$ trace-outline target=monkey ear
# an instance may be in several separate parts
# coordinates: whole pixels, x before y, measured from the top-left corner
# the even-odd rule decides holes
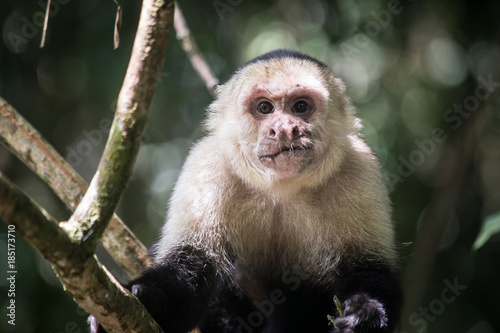
[[[345,94],[347,89],[346,86],[345,82],[339,77],[333,74],[332,74],[330,78],[331,82],[333,87],[335,87],[343,94]]]
[[[222,87],[224,85],[220,84],[217,84],[213,89],[214,99],[215,99],[219,98],[221,93]]]

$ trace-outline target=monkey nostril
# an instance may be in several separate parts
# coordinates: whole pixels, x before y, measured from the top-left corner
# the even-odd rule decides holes
[[[275,138],[277,135],[276,131],[272,128],[270,128],[269,131],[268,135],[270,139],[271,138]]]
[[[294,126],[292,130],[292,136],[295,138],[299,136],[300,135],[300,131],[298,127],[296,126]]]

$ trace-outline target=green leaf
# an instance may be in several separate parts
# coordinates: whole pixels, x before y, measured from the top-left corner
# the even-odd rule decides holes
[[[341,303],[337,296],[335,295],[334,294],[334,298],[333,298],[335,306],[336,306],[337,310],[339,313],[340,317],[344,317],[344,316]]]
[[[473,245],[472,250],[476,251],[480,248],[494,235],[500,232],[500,212],[496,213],[497,214],[490,215],[486,218],[478,235]]]

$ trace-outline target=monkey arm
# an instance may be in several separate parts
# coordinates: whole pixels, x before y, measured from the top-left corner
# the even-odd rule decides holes
[[[144,271],[142,275],[125,286],[138,298],[165,332],[174,333],[187,332],[195,328],[204,318],[207,312],[210,294],[215,283],[215,270],[213,265],[203,252],[190,246],[184,246],[158,262],[150,268]],[[92,333],[100,333],[104,331],[94,317],[90,315],[89,320],[90,328]]]
[[[129,283],[128,287],[132,292],[145,306],[165,332],[186,332],[195,328],[203,319],[207,312],[210,294],[215,282],[215,270],[213,265],[203,252],[190,246],[185,246],[157,263],[152,267],[144,272],[141,277]]]
[[[340,270],[340,282],[337,289],[341,291],[341,294],[337,295],[342,303],[343,313],[343,318],[338,313],[335,317],[333,333],[372,332],[393,332],[398,323],[403,295],[398,276],[392,266],[381,261],[375,260],[364,259],[352,265],[344,265]]]

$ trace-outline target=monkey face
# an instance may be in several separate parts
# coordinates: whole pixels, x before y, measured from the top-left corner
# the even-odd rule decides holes
[[[291,96],[270,96],[266,94],[250,102],[251,111],[258,129],[257,133],[256,156],[265,168],[272,169],[279,178],[298,176],[311,162],[314,155],[313,151],[314,147],[312,135],[313,125],[307,121],[315,111],[313,98],[302,92]]]
[[[278,190],[292,193],[301,188],[321,183],[333,173],[343,159],[348,133],[353,130],[352,122],[355,118],[350,115],[350,103],[344,93],[344,85],[331,71],[312,62],[287,58],[251,63],[235,73],[231,79],[217,90],[218,96],[209,109],[209,116],[205,124],[207,129],[214,137],[235,174],[252,186]]]
[[[253,82],[253,86],[249,87],[247,97],[243,103],[243,112],[249,123],[253,125],[254,130],[252,150],[247,153],[251,154],[255,164],[259,164],[276,178],[281,179],[299,176],[318,158],[318,146],[314,143],[319,133],[316,129],[324,118],[326,101],[328,97],[328,93],[323,84],[299,68],[276,67],[273,71],[266,71]]]

